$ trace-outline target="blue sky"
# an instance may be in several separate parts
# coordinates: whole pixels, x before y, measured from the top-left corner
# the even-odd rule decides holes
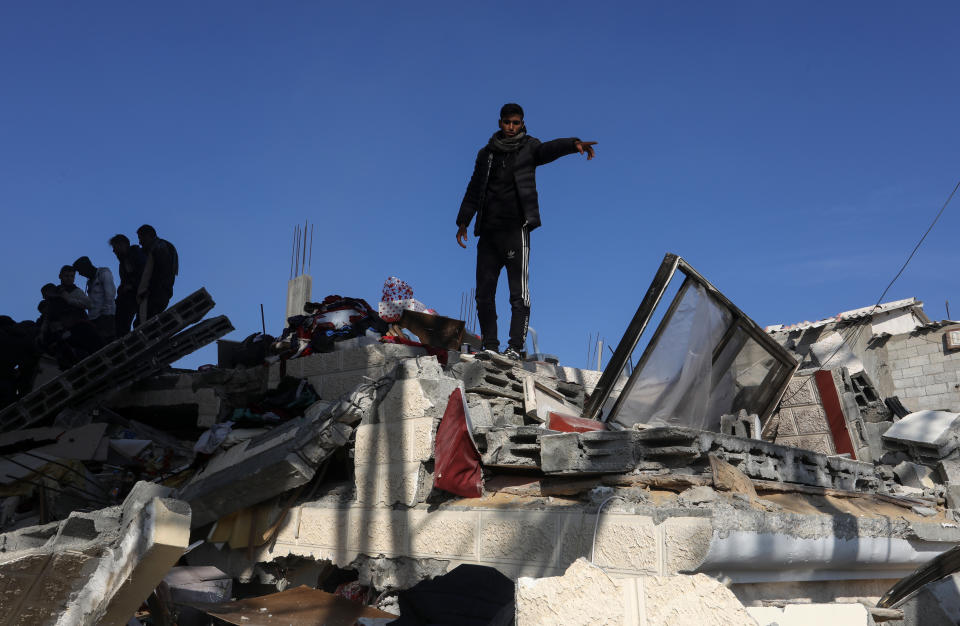
[[[537,171],[544,227],[533,233],[531,263],[532,320],[544,349],[572,365],[585,365],[589,333],[617,342],[666,251],[682,255],[761,325],[812,320],[874,303],[960,177],[958,4],[897,2],[481,3],[162,2],[144,3],[7,2],[0,6],[0,262],[3,266],[3,313],[18,319],[35,318],[40,287],[81,254],[116,269],[107,238],[148,222],[179,248],[181,261],[176,297],[205,285],[242,338],[260,328],[259,304],[264,303],[269,333],[282,330],[293,226],[307,219],[316,224],[312,269],[315,300],[331,293],[363,298],[376,307],[384,279],[395,274],[413,285],[416,297],[444,314],[457,316],[462,293],[474,285],[475,240],[465,252],[455,242],[455,216],[477,151],[494,130],[500,104],[512,100],[524,105],[529,132],[542,139],[572,136],[599,141],[595,161],[569,156]],[[918,296],[933,319],[946,318],[945,299],[960,318],[955,267],[960,198],[951,205],[886,300]],[[500,281],[501,340],[508,322],[505,280]],[[182,362],[189,367],[216,360],[210,347]]]

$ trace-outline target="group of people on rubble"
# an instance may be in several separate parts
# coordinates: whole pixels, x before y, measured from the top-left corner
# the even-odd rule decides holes
[[[7,316],[0,316],[0,408],[16,401],[31,390],[40,358],[44,353],[54,357],[60,370],[65,370],[110,342],[129,333],[144,321],[163,311],[172,297],[175,279],[179,272],[178,250],[168,241],[159,238],[153,226],[145,224],[136,230],[140,245],[132,244],[127,236],[119,233],[110,238],[109,243],[119,263],[120,284],[116,286],[111,268],[97,266],[85,255],[70,264],[62,266],[59,273],[59,284],[47,283],[41,289],[42,300],[38,305],[39,319],[17,322]],[[75,284],[77,274],[87,279],[85,291]]]

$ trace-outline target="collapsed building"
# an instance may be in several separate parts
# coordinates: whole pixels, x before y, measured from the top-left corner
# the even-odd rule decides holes
[[[950,570],[892,597],[890,587],[960,543],[960,325],[929,320],[913,298],[852,311],[819,322],[761,328],[680,257],[667,254],[604,372],[465,351],[464,323],[398,305],[392,327],[359,300],[310,303],[296,325],[314,330],[334,316],[362,329],[350,337],[334,324],[318,343],[293,334],[275,355],[266,336],[220,344],[221,363],[199,371],[171,370],[168,364],[233,330],[225,316],[201,321],[214,303],[202,289],[0,412],[1,452],[0,624],[126,623],[146,600],[152,624],[177,611],[181,623],[272,623],[262,614],[302,596],[312,619],[342,611],[347,623],[427,623],[437,615],[467,623],[463,607],[490,606],[477,623],[558,624],[794,624],[939,624],[956,623],[960,578]],[[459,608],[438,600],[452,589],[464,595]],[[259,606],[242,603],[256,584],[260,594]]]

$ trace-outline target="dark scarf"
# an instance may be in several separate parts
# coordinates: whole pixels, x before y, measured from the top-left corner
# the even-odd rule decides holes
[[[526,134],[525,129],[513,137],[508,138],[504,134],[502,130],[495,132],[491,138],[488,145],[492,150],[503,153],[510,153],[518,151],[522,146],[526,139]]]

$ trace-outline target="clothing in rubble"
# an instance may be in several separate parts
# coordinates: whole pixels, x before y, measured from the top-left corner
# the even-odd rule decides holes
[[[387,325],[365,300],[334,295],[329,295],[321,303],[309,302],[305,304],[304,309],[307,314],[290,317],[281,338],[291,336],[297,339],[299,344],[293,356],[304,356],[312,353],[333,352],[335,342],[365,335],[368,329],[382,336],[387,330]]]
[[[476,291],[477,314],[484,349],[499,350],[495,296],[500,271],[506,267],[510,292],[511,318],[509,346],[520,352],[524,350],[530,314],[529,271],[530,232],[541,225],[535,174],[536,167],[583,149],[592,157],[591,142],[583,142],[574,137],[543,142],[526,134],[520,105],[508,104],[501,111],[500,129],[478,153],[473,172],[457,217],[458,243],[475,215],[474,234],[479,237],[477,250]]]

